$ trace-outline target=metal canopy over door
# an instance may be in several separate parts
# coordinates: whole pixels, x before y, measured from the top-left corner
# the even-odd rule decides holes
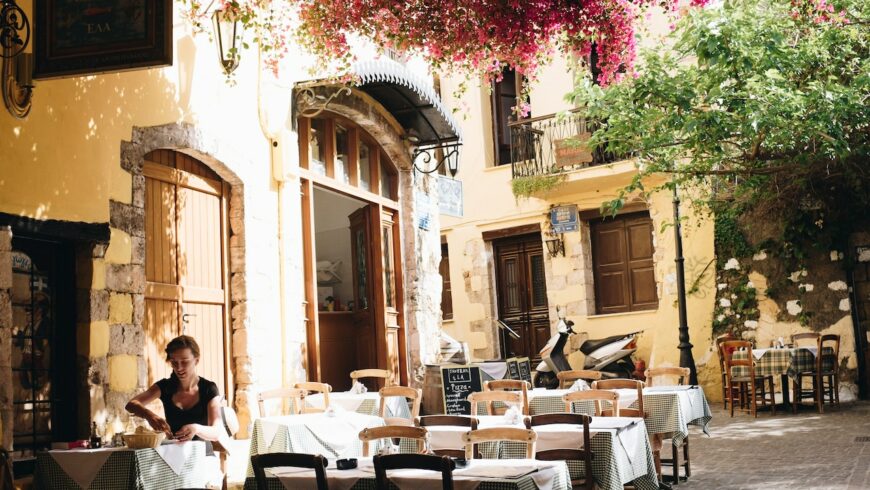
[[[164,347],[169,340],[183,333],[194,337],[200,345],[201,353],[197,374],[216,382],[230,398],[228,337],[227,218],[227,204],[228,186],[212,171],[199,162],[185,155],[163,150],[151,153],[142,170],[146,178],[145,205],[146,252],[145,333],[149,384],[168,376],[171,370],[165,361]]]
[[[499,318],[520,335],[520,339],[514,339],[506,335],[504,331],[500,331],[502,351],[503,357],[529,357],[536,361],[540,359],[539,352],[550,338],[550,328],[543,252],[540,234],[536,234],[499,240],[494,242],[496,266]]]

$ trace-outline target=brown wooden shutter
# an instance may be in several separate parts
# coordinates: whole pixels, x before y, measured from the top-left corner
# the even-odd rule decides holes
[[[647,212],[591,221],[594,276],[597,314],[605,314],[650,309],[655,309],[658,304],[653,264],[652,222]]]
[[[443,244],[441,248],[442,258],[439,265],[439,273],[442,279],[442,297],[441,301],[442,317],[445,320],[453,319],[452,289],[449,271],[449,257],[447,244]]]

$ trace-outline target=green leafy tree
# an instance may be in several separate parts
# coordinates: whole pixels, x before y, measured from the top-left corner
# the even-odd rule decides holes
[[[592,143],[618,152],[632,152],[637,158],[639,174],[610,206],[617,210],[626,194],[644,190],[643,181],[651,174],[669,174],[665,187],[688,189],[696,206],[734,216],[744,232],[768,226],[763,233],[748,233],[752,247],[769,249],[791,261],[804,262],[811,247],[842,247],[855,226],[870,217],[870,140],[870,30],[868,26],[870,3],[865,0],[794,0],[727,0],[719,5],[693,11],[679,21],[670,36],[671,48],[643,51],[636,77],[602,88],[584,79],[569,98],[605,124],[593,134]]]

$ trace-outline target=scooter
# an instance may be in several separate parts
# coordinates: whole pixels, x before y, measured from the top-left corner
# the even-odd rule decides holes
[[[594,340],[587,340],[578,348],[585,356],[584,369],[588,370],[601,371],[604,378],[631,378],[636,368],[630,356],[637,350],[634,344],[636,335],[643,331],[636,331],[631,333]],[[553,389],[558,387],[557,372],[572,370],[567,360],[564,349],[570,336],[576,333],[572,329],[574,323],[561,316],[555,333],[540,352],[542,361],[536,368],[533,386]]]

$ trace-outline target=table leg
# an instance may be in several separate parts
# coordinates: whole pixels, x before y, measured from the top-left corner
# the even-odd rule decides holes
[[[789,379],[787,374],[782,374],[781,377],[783,405],[786,410],[791,408],[789,388]]]

